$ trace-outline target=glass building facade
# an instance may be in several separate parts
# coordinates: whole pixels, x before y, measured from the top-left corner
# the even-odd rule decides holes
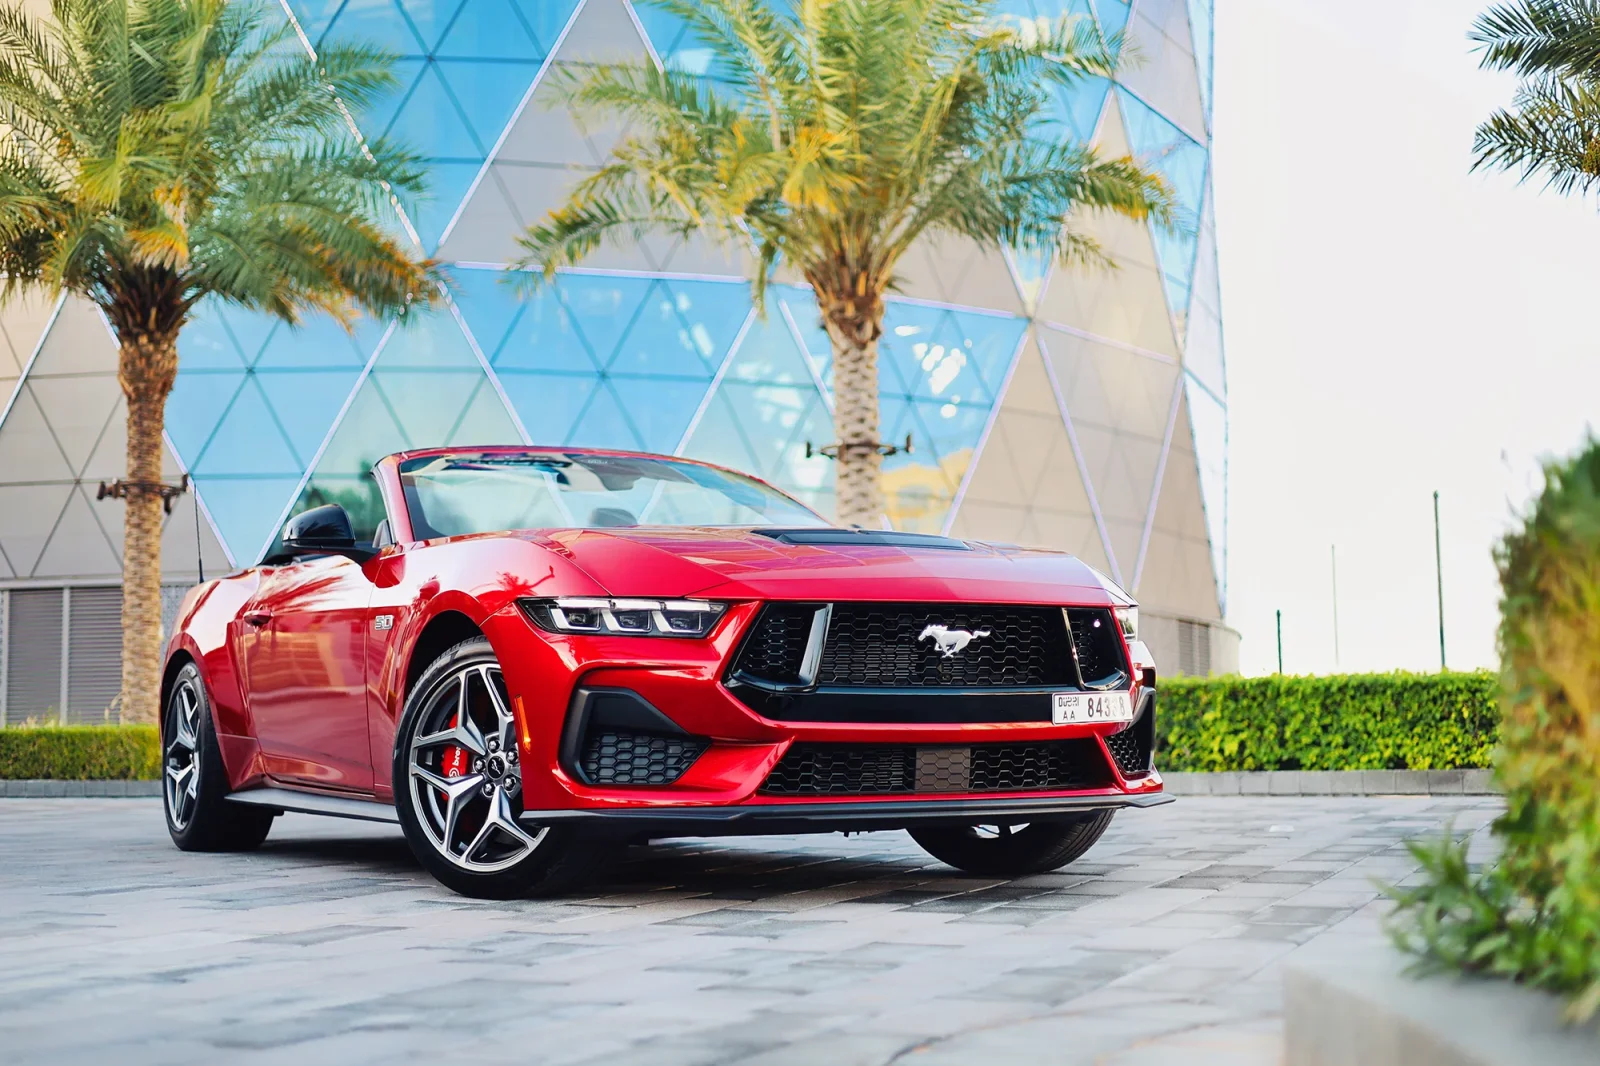
[[[202,306],[181,339],[179,376],[167,410],[169,477],[188,474],[197,490],[176,502],[164,542],[166,572],[175,584],[254,562],[294,510],[330,498],[360,510],[374,459],[407,446],[533,442],[640,449],[707,459],[757,474],[828,514],[832,508],[832,464],[807,449],[832,441],[829,349],[809,289],[776,284],[758,314],[738,255],[693,239],[615,244],[533,293],[507,283],[516,237],[606,157],[619,131],[581,125],[554,97],[559,76],[592,61],[640,59],[716,79],[712,53],[673,16],[641,0],[285,0],[282,10],[308,53],[326,38],[364,37],[400,54],[398,89],[354,118],[363,135],[400,138],[428,159],[432,194],[394,219],[423,250],[448,264],[453,280],[446,309],[395,328],[369,324],[348,333],[328,319],[293,327],[222,306]],[[1163,668],[1199,672],[1231,666],[1235,636],[1225,628],[1227,407],[1210,172],[1211,0],[1005,0],[1003,15],[1025,29],[1068,13],[1125,34],[1141,58],[1114,82],[1094,78],[1056,94],[1043,135],[1093,141],[1109,154],[1131,153],[1164,174],[1179,197],[1182,224],[1169,230],[1096,217],[1074,220],[1114,256],[1117,270],[1068,269],[950,241],[929,241],[909,254],[888,313],[880,366],[883,439],[915,444],[886,462],[887,521],[899,528],[1069,549],[1137,594]],[[92,306],[34,299],[0,310],[0,583],[0,641],[20,591],[29,603],[56,594],[60,690],[0,657],[0,712],[12,721],[73,710],[71,588],[107,588],[120,573],[121,504],[95,499],[95,485],[121,475],[124,419],[110,334]]]

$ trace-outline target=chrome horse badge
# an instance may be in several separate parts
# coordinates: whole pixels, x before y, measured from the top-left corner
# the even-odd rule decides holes
[[[931,638],[944,659],[953,658],[967,647],[972,641],[990,636],[992,632],[988,629],[968,630],[932,624],[926,627],[918,637],[918,641]]]

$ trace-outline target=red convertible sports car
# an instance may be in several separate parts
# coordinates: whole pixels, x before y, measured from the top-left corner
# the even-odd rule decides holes
[[[190,591],[168,647],[162,689],[166,820],[183,850],[245,849],[260,845],[277,814],[290,811],[399,822],[420,863],[452,890],[482,898],[556,892],[581,880],[613,846],[672,836],[906,829],[934,857],[968,872],[1006,876],[1057,868],[1082,855],[1104,832],[1115,810],[1167,801],[1152,763],[1156,676],[1131,601],[1094,570],[1065,554],[897,532],[835,527],[769,485],[722,468],[675,458],[595,450],[492,447],[418,450],[385,457],[374,469],[385,517],[365,531],[336,503],[307,510],[287,522],[279,549],[258,565]]]

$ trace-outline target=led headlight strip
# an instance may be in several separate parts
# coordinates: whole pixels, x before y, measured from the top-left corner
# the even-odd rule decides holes
[[[616,599],[602,598],[558,598],[543,600],[523,600],[522,605],[534,623],[551,632],[575,634],[630,635],[681,637],[702,637],[708,634],[726,608],[726,603],[695,600]]]

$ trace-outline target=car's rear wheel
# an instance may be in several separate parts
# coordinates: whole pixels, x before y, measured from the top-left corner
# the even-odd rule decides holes
[[[396,737],[393,784],[398,814],[408,843],[421,864],[444,885],[466,896],[497,899],[558,893],[588,878],[607,852],[601,841],[586,839],[567,826],[526,826],[518,820],[523,810],[522,769],[515,725],[500,666],[487,640],[476,637],[445,652],[425,672],[410,692]]]
[[[1073,821],[1055,821],[1014,826],[986,825],[913,829],[909,833],[921,847],[935,858],[965,872],[981,876],[1015,877],[1055,870],[1079,858],[1097,842],[1111,822],[1113,810],[1090,812]]]
[[[163,796],[167,827],[176,846],[187,851],[242,851],[257,848],[269,833],[276,811],[228,803],[229,786],[205,686],[196,666],[190,662],[181,669],[168,693],[162,727]]]

